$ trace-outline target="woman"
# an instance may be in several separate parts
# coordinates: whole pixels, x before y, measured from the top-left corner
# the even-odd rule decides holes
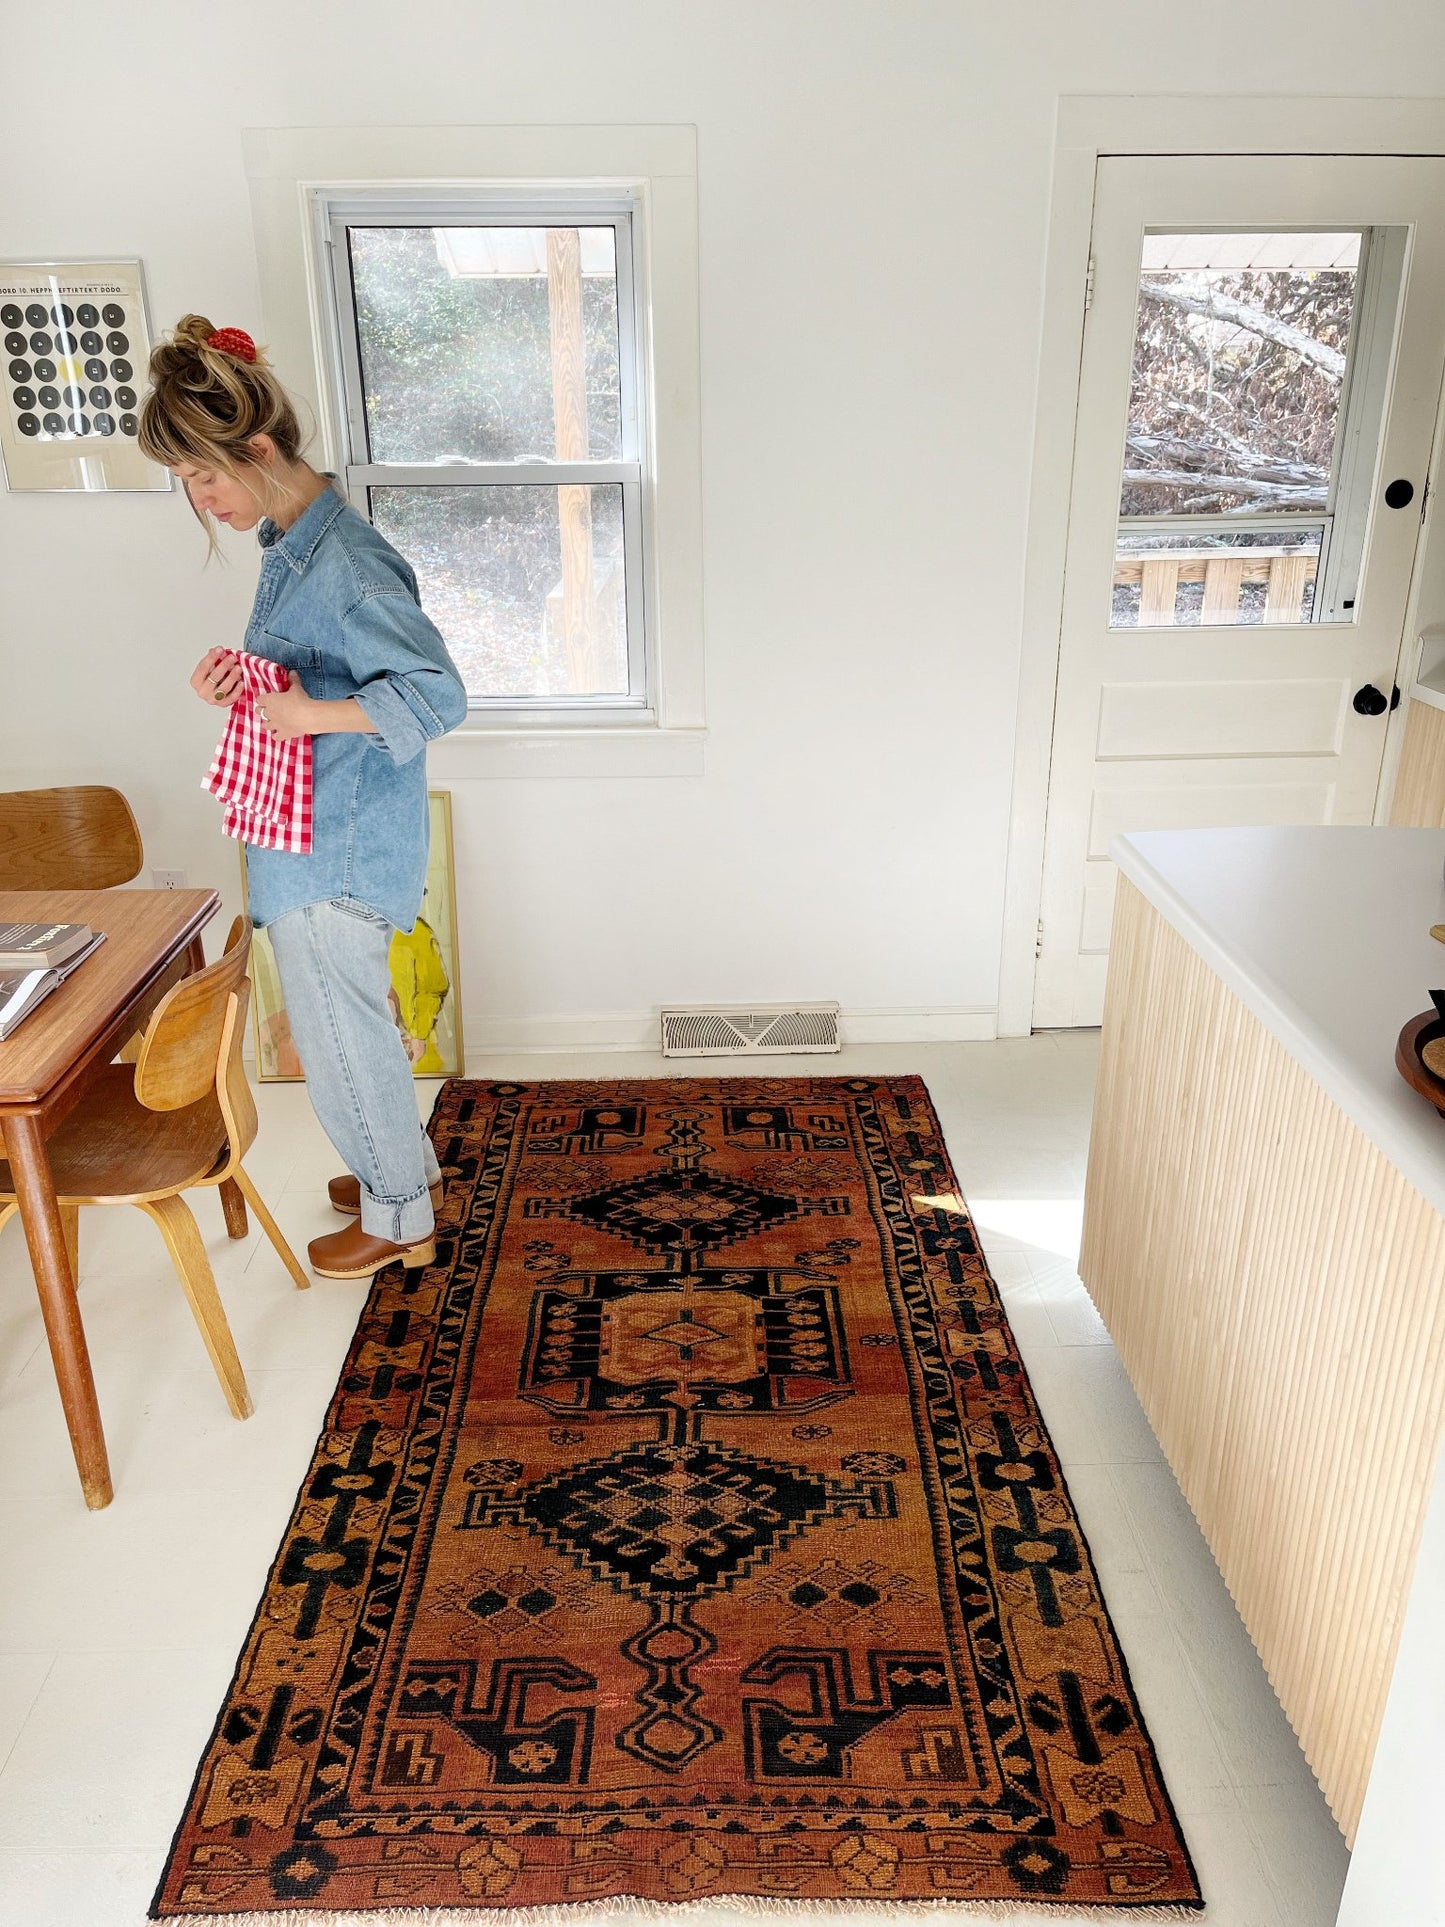
[[[421,903],[429,845],[425,744],[465,719],[466,693],[440,634],[419,607],[414,574],[404,559],[303,459],[296,409],[250,337],[189,314],[153,353],[138,437],[145,453],[179,477],[214,550],[214,522],[258,532],[263,564],[243,648],[290,671],[288,687],[259,701],[261,719],[278,740],[313,738],[312,846],[308,854],[247,844],[249,911],[271,937],[296,1046],[316,1113],[351,1175],[330,1183],[332,1204],[355,1222],[310,1244],[311,1265],[322,1276],[361,1280],[398,1258],[408,1267],[430,1263],[442,1180],[433,1147],[418,1123],[410,1062],[388,1006],[390,945],[394,930],[412,931]],[[216,647],[200,659],[190,683],[205,702],[226,708],[243,693],[234,652]]]

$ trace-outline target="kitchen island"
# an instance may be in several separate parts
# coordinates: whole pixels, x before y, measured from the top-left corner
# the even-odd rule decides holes
[[[1392,1058],[1399,1029],[1445,981],[1445,948],[1428,935],[1445,917],[1445,830],[1295,827],[1136,833],[1114,841],[1120,873],[1079,1268],[1342,1830],[1353,1841],[1375,1754],[1445,1423],[1445,1121],[1397,1075]]]

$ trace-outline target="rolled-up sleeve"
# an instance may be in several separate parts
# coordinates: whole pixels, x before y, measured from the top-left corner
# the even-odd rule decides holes
[[[430,742],[464,721],[467,711],[466,691],[439,631],[404,587],[372,587],[347,610],[341,621],[348,667],[358,687],[356,700],[374,725],[379,745],[398,763],[408,762]]]

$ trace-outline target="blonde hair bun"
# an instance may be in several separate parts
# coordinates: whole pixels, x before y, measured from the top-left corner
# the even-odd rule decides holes
[[[173,332],[173,341],[178,344],[188,344],[201,348],[205,346],[210,335],[215,332],[214,324],[208,318],[195,314],[186,314],[177,323]]]
[[[252,445],[256,437],[266,435],[288,463],[300,458],[303,440],[296,409],[259,347],[253,361],[211,342],[218,332],[235,344],[251,341],[238,330],[217,330],[206,316],[188,312],[152,351],[149,366],[150,389],[142,403],[138,440],[145,456],[165,467],[220,468],[254,481],[264,498],[272,481]]]
[[[174,343],[192,348],[200,356],[217,353],[227,354],[250,365],[269,365],[264,351],[246,331],[232,327],[215,328],[207,318],[199,315],[187,315],[178,323],[173,335]]]

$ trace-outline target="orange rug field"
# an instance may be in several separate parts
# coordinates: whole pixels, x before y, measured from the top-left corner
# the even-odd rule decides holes
[[[919,1079],[690,1079],[601,1083],[448,1083],[430,1125],[448,1185],[433,1268],[376,1277],[322,1436],[181,1823],[154,1909],[159,1918],[473,1909],[490,1921],[640,1901],[666,1916],[685,1904],[745,1895],[752,1909],[866,1901],[1193,1910],[1200,1894],[1062,1478]]]

